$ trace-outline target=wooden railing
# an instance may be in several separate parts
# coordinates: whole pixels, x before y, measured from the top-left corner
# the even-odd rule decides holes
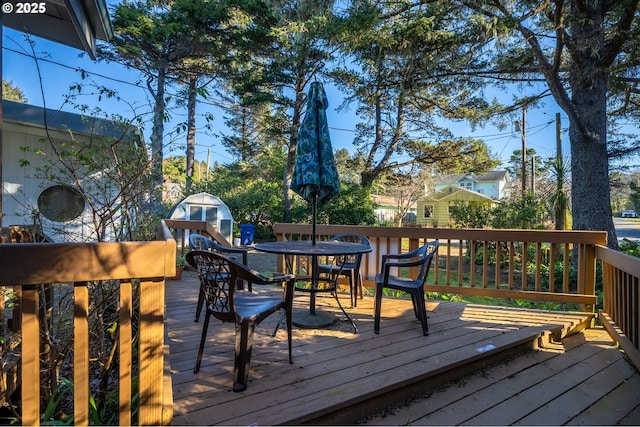
[[[598,258],[602,261],[603,309],[599,311],[599,316],[604,326],[636,366],[640,369],[640,259],[610,249],[602,246],[598,246],[596,252]]]
[[[12,319],[20,323],[21,336],[20,361],[21,383],[21,424],[26,425],[39,425],[41,421],[40,358],[41,308],[38,289],[42,284],[73,283],[73,405],[74,425],[88,425],[90,413],[89,362],[90,334],[89,327],[89,282],[109,280],[119,282],[119,327],[117,356],[119,372],[119,425],[130,425],[132,421],[132,387],[134,371],[133,320],[139,318],[139,339],[136,343],[138,358],[137,370],[138,380],[138,424],[143,425],[168,425],[172,416],[172,394],[170,378],[165,366],[164,305],[165,277],[175,276],[176,244],[168,229],[163,225],[161,240],[144,242],[56,244],[52,243],[0,244],[0,286],[9,287],[20,291],[20,319]],[[133,290],[135,282],[139,288],[139,306],[134,308]]]
[[[361,271],[368,286],[373,286],[372,281],[381,268],[381,254],[407,252],[430,240],[439,240],[440,246],[426,290],[432,292],[472,295],[572,304],[578,304],[583,311],[594,312],[597,301],[595,293],[595,246],[606,244],[606,233],[595,231],[492,230],[401,227],[381,227],[317,225],[317,239],[326,239],[335,234],[354,232],[368,237],[374,249],[363,258]],[[277,240],[292,240],[309,239],[312,226],[305,224],[290,224],[278,223],[273,227]],[[577,277],[572,278],[569,273],[574,262]]]
[[[215,235],[217,230],[204,222],[166,220],[161,240],[146,242],[71,244],[0,244],[0,285],[21,290],[19,323],[22,335],[20,352],[22,425],[39,425],[42,412],[40,390],[40,310],[37,287],[43,284],[70,283],[74,284],[73,348],[74,424],[89,425],[89,355],[90,335],[88,323],[89,307],[87,282],[113,279],[120,283],[118,356],[119,366],[119,424],[131,424],[133,359],[132,338],[132,319],[139,316],[139,401],[138,424],[143,425],[165,425],[170,423],[172,415],[171,383],[165,364],[164,323],[164,278],[175,275],[176,240],[179,250],[187,250],[186,230]],[[640,276],[640,260],[606,249],[606,233],[587,231],[477,230],[433,228],[341,226],[319,225],[317,229],[319,239],[346,232],[362,233],[372,241],[373,251],[363,259],[363,273],[369,284],[380,268],[380,258],[383,253],[406,252],[429,240],[438,239],[441,245],[427,290],[434,292],[469,294],[579,304],[586,310],[593,310],[596,303],[595,288],[595,267],[597,258],[602,259],[604,302],[601,318],[636,364],[640,366],[639,338]],[[296,224],[276,224],[274,230],[278,240],[308,239],[312,226]],[[138,313],[134,313],[132,290],[134,282],[139,284],[140,294]],[[577,276],[574,280],[567,274],[574,261]],[[549,263],[559,267],[549,269]]]
[[[371,240],[373,251],[365,256],[361,270],[367,285],[372,286],[375,274],[380,271],[381,254],[403,252],[417,247],[424,241],[438,239],[441,245],[438,252],[438,262],[434,263],[426,290],[437,292],[577,304],[585,311],[594,312],[597,301],[595,290],[597,261],[602,262],[604,305],[600,317],[612,336],[629,355],[636,366],[640,369],[640,260],[606,248],[606,233],[597,231],[492,230],[400,227],[382,227],[317,225],[317,239],[326,239],[337,234],[352,232],[364,235]],[[278,224],[273,227],[277,240],[302,240],[310,238],[311,226],[307,224]],[[184,236],[186,230],[211,234],[216,229],[205,223],[186,221],[167,221],[176,236]],[[278,269],[284,271],[284,260],[280,257]],[[569,274],[574,269],[574,278]],[[550,263],[557,268],[549,268]]]
[[[178,251],[183,254],[189,251],[188,233],[197,233],[212,237],[215,241],[224,246],[231,247],[231,243],[226,240],[225,237],[218,232],[216,227],[205,221],[177,220],[172,220],[166,219],[165,222],[177,244]]]

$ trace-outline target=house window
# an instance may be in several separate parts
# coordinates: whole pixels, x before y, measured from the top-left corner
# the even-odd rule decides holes
[[[424,205],[424,218],[431,218],[433,217],[433,213],[434,207],[433,205]]]
[[[460,182],[459,185],[459,187],[467,190],[472,190],[472,182]]]
[[[37,203],[40,211],[44,217],[50,220],[60,222],[66,222],[75,219],[81,215],[85,207],[85,201],[80,192],[67,186],[55,185],[46,189],[39,195]]]

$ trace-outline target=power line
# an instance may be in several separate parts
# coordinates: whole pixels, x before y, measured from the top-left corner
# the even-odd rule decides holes
[[[110,76],[93,71],[89,71],[79,67],[73,67],[54,60],[38,56],[28,52],[15,49],[5,46],[2,49],[31,59],[35,61],[41,61],[63,68],[90,76],[99,78],[116,83],[133,87],[144,90],[149,90],[138,83]],[[485,135],[475,136],[473,137],[489,142],[499,140],[508,137],[510,140],[513,136],[513,132],[509,132],[489,134]],[[224,110],[230,107],[230,104],[216,100],[213,101],[204,99],[197,101],[201,104],[210,106]],[[542,131],[550,125],[553,121],[534,126],[529,126],[528,130],[540,128],[535,134]],[[329,126],[331,130],[342,132],[356,133],[356,129],[350,129],[334,127]],[[19,42],[9,36],[4,35],[19,46],[22,46]],[[510,141],[507,141],[500,152],[500,156],[507,147]],[[178,94],[171,92],[167,94],[173,97],[178,97]],[[125,68],[135,70],[122,64],[115,63]],[[185,115],[175,112],[173,114],[185,116]]]
[[[135,87],[139,89],[147,90],[146,88],[138,83],[116,78],[92,71],[89,71],[83,68],[69,66],[54,60],[41,57],[25,52],[3,46],[3,50],[11,52],[31,59],[35,61],[41,61],[79,73],[81,73],[121,84]],[[201,99],[199,103],[223,109],[231,107],[228,103],[210,98],[208,99]],[[178,94],[173,92],[168,92],[168,95],[174,97],[178,97]],[[121,64],[117,64],[125,68],[130,68]],[[8,38],[10,39],[19,45],[19,43],[9,37]]]

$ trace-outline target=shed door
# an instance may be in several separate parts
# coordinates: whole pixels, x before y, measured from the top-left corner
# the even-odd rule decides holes
[[[232,239],[232,221],[228,219],[223,219],[222,221],[221,219],[220,229],[220,233],[231,242],[232,242],[231,237]]]

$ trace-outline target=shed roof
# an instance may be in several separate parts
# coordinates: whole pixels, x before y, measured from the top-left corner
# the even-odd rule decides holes
[[[226,208],[226,204],[218,197],[209,193],[202,192],[200,193],[192,194],[182,199],[179,203],[201,204],[204,205],[224,205]]]
[[[232,219],[231,211],[224,201],[218,197],[209,193],[202,192],[200,193],[192,194],[185,197],[173,206],[168,214],[168,218],[173,219],[177,219],[181,216],[181,212],[178,208],[185,205],[192,205],[215,206],[222,208],[221,217],[225,217],[225,219]]]

